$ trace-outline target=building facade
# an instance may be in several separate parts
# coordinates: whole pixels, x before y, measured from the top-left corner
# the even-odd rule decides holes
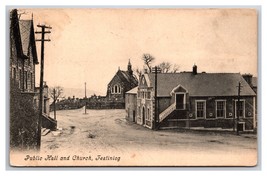
[[[10,63],[9,67],[10,71],[10,132],[11,144],[12,146],[27,147],[32,147],[36,146],[37,141],[37,128],[39,115],[38,114],[39,106],[38,108],[39,94],[38,88],[35,87],[35,67],[38,63],[35,38],[33,19],[29,20],[19,20],[18,15],[17,9],[10,10],[10,38],[9,42],[10,46],[10,52],[9,59]],[[43,122],[47,119],[49,115],[49,111],[46,111],[47,106],[43,106],[42,109],[44,115],[43,118]],[[43,101],[49,102],[48,95],[47,97],[43,97]],[[44,95],[46,95],[46,90],[44,87]]]
[[[107,87],[107,93],[106,97],[107,101],[120,102],[125,103],[125,93],[138,85],[138,81],[136,77],[134,76],[131,63],[130,64],[130,61],[128,62],[127,71],[125,71],[118,69],[118,70],[109,83]]]
[[[141,77],[137,92],[137,123],[145,126],[151,129],[156,128],[166,129],[167,128],[191,128],[195,127],[212,128],[220,128],[227,129],[236,128],[237,117],[239,117],[239,126],[240,130],[253,130],[256,126],[255,122],[256,116],[256,95],[250,86],[242,76],[238,73],[197,73],[197,68],[195,65],[192,72],[170,73],[156,73],[143,74]],[[238,91],[237,87],[240,81],[242,89],[238,102]]]
[[[137,122],[136,116],[137,104],[137,91],[138,87],[136,87],[130,90],[131,91],[126,92],[125,99],[125,104],[126,116],[126,120],[128,120],[132,122]]]

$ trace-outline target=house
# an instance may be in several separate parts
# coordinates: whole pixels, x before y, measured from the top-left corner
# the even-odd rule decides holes
[[[132,122],[136,122],[136,115],[137,103],[136,99],[137,101],[137,93],[138,87],[136,87],[130,90],[131,91],[126,92],[125,99],[125,105],[126,115],[126,119]]]
[[[11,83],[16,84],[19,89],[24,93],[35,93],[35,66],[38,62],[35,42],[34,31],[33,20],[18,20],[17,14],[17,10],[15,9],[11,11],[10,30],[10,67]]]
[[[115,103],[122,103],[124,109],[125,101],[125,93],[138,85],[138,81],[136,77],[135,77],[133,73],[132,66],[129,59],[127,70],[128,71],[124,71],[119,69],[118,70],[109,83],[107,87],[107,93],[106,97],[107,101],[112,101]]]
[[[137,92],[137,123],[151,129],[160,128],[158,129],[175,128],[191,128],[195,127],[231,129],[235,128],[236,119],[239,114],[239,130],[252,130],[256,127],[255,118],[255,114],[256,94],[245,80],[240,73],[197,73],[197,65],[193,65],[193,72],[169,73],[146,73],[141,76]],[[238,101],[238,87],[239,81],[242,86],[239,104]]]
[[[35,146],[37,137],[38,112],[38,104],[39,94],[38,90],[35,86],[35,67],[38,63],[37,53],[36,48],[34,28],[33,20],[19,20],[17,9],[10,10],[10,38],[9,42],[10,46],[10,68],[9,66],[10,72],[10,130],[11,146],[19,146],[28,145]],[[25,139],[21,142],[20,139]],[[45,99],[43,96],[43,102]],[[44,112],[44,107],[42,109]]]
[[[17,11],[18,10],[14,9],[10,11],[10,38],[9,42],[10,46],[10,52],[9,59],[10,63],[9,67],[10,71],[10,147],[29,148],[35,148],[37,141],[36,142],[37,136],[36,130],[37,132],[38,117],[37,107],[34,101],[34,97],[36,96],[35,87],[35,66],[38,62],[35,43],[34,35],[33,20],[19,20]]]

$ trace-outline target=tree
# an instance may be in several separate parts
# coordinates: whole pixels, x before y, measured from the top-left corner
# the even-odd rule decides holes
[[[173,66],[172,72],[175,73],[179,70],[179,65],[175,64]]]
[[[143,54],[142,59],[143,60],[145,65],[148,67],[150,73],[152,71],[151,64],[155,59],[152,55],[148,54]]]
[[[49,92],[51,99],[52,97],[54,108],[54,119],[56,119],[56,100],[57,102],[58,98],[61,98],[63,93],[63,88],[59,86],[55,86],[57,87],[53,87],[49,88]]]
[[[167,62],[163,62],[158,65],[158,66],[161,70],[162,73],[170,73],[168,72],[172,73],[176,73],[179,69],[179,66],[176,64],[172,65],[171,63]]]
[[[138,67],[134,69],[134,73],[133,75],[139,82],[139,79],[142,74],[141,68],[140,70]]]
[[[158,66],[161,70],[162,73],[168,73],[170,70],[172,65],[170,64],[172,63],[167,62],[163,62],[158,65]]]

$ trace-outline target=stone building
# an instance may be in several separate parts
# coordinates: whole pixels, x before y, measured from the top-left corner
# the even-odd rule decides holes
[[[126,92],[125,101],[126,118],[128,120],[132,122],[136,122],[136,115],[137,103],[136,99],[137,101],[137,93],[138,87],[136,87],[130,90],[131,91]]]
[[[157,82],[155,73],[142,74],[137,92],[137,123],[151,129],[156,127],[161,129],[170,128],[190,128],[195,127],[231,129],[235,128],[237,116],[239,116],[239,123],[238,127],[244,131],[256,129],[256,94],[240,73],[197,73],[197,66],[194,66],[192,72],[171,73],[157,73]],[[237,87],[240,81],[242,88],[239,105],[238,102],[238,91]],[[157,85],[157,95],[155,98],[155,85]]]
[[[133,73],[132,66],[129,59],[127,70],[128,71],[124,71],[119,69],[118,70],[109,83],[107,87],[107,93],[106,97],[107,101],[109,101],[120,102],[125,103],[125,93],[138,85],[138,81],[137,79]]]
[[[35,85],[35,67],[38,63],[37,53],[36,48],[34,28],[33,19],[29,20],[20,20],[18,17],[18,13],[16,9],[10,10],[10,38],[9,42],[10,46],[10,52],[9,59],[10,63],[9,67],[10,71],[10,131],[11,145],[16,146],[24,147],[35,146],[36,144],[37,126],[39,122],[37,117],[39,117],[38,112],[39,107],[38,106],[39,92]],[[43,120],[44,122],[49,117],[49,113],[48,115],[44,113]],[[45,98],[43,97],[43,101],[48,100]],[[45,108],[43,106],[42,111],[44,112]],[[56,125],[56,120],[53,124]]]

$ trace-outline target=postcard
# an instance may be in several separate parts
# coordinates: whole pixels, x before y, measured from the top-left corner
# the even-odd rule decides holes
[[[9,21],[9,54],[7,59],[9,63],[10,100],[9,135],[10,166],[167,166],[256,166],[258,159],[257,129],[258,125],[257,102],[258,54],[258,10],[253,8],[11,8],[7,14]]]

